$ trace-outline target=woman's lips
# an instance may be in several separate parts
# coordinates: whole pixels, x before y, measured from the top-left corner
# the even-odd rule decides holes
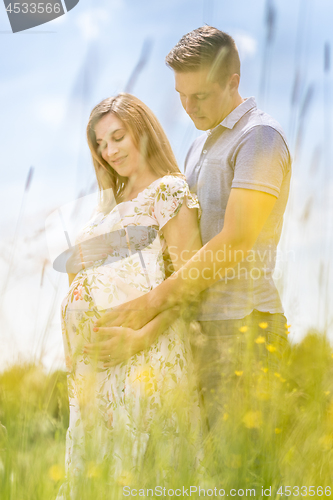
[[[122,163],[126,157],[127,156],[122,156],[124,157],[120,157],[115,160],[114,160],[110,163],[116,164],[114,165],[118,165]]]

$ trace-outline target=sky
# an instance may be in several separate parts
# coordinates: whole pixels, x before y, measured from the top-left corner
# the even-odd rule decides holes
[[[328,0],[250,0],[158,0],[99,0],[80,0],[77,6],[60,18],[29,30],[12,34],[4,6],[0,4],[0,41],[1,75],[0,83],[1,135],[0,290],[0,368],[19,360],[40,359],[48,369],[64,366],[60,321],[60,305],[68,286],[66,276],[52,270],[45,234],[45,222],[50,213],[65,204],[72,203],[94,185],[94,173],[85,136],[85,129],[91,109],[103,99],[125,89],[144,49],[147,61],[130,90],[153,110],[167,133],[181,169],[190,143],[200,134],[182,109],[174,86],[173,73],[164,63],[165,56],[184,34],[206,23],[227,32],[235,38],[242,62],[240,92],[243,97],[255,96],[258,106],[279,121],[286,133],[294,159],[290,198],[286,213],[276,277],[288,321],[292,325],[290,339],[296,343],[313,327],[332,338],[333,280],[331,271],[332,257],[333,197],[332,168],[332,80],[331,61],[333,4]],[[273,23],[268,30],[267,4],[274,9]],[[24,190],[31,166],[34,170],[28,190]]]

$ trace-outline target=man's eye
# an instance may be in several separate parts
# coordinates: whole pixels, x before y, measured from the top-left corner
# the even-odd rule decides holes
[[[203,100],[208,96],[206,95],[198,95],[200,96],[196,96],[197,100]]]
[[[125,135],[122,136],[118,138],[119,137],[115,138],[114,137],[115,142],[119,142],[123,140],[124,136]]]

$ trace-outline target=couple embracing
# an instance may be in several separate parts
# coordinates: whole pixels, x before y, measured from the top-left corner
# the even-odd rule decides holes
[[[175,85],[183,107],[197,129],[205,131],[192,145],[186,157],[185,176],[181,174],[164,131],[150,109],[132,95],[122,94],[104,100],[93,109],[87,128],[87,137],[101,194],[99,206],[76,240],[77,247],[66,264],[71,287],[62,304],[63,337],[68,371],[70,418],[66,448],[67,474],[74,476],[85,469],[88,439],[94,440],[100,459],[107,457],[111,446],[116,460],[113,471],[114,477],[120,474],[125,462],[138,470],[150,454],[156,454],[151,437],[159,428],[159,445],[170,468],[179,464],[182,433],[186,428],[188,454],[200,462],[202,438],[217,428],[227,402],[223,394],[235,371],[242,371],[250,336],[263,338],[267,349],[258,351],[259,361],[265,370],[275,371],[287,342],[286,320],[273,277],[276,248],[280,238],[284,213],[288,197],[291,171],[291,160],[285,136],[276,120],[257,109],[254,97],[244,99],[239,95],[240,63],[235,42],[229,35],[207,25],[186,34],[166,56],[166,63],[174,71]],[[192,316],[192,343],[189,336],[189,308]]]

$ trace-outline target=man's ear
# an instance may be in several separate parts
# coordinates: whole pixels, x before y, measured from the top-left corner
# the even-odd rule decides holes
[[[240,75],[239,75],[236,73],[230,77],[229,84],[229,88],[232,93],[234,93],[238,91],[239,84],[240,80]]]

